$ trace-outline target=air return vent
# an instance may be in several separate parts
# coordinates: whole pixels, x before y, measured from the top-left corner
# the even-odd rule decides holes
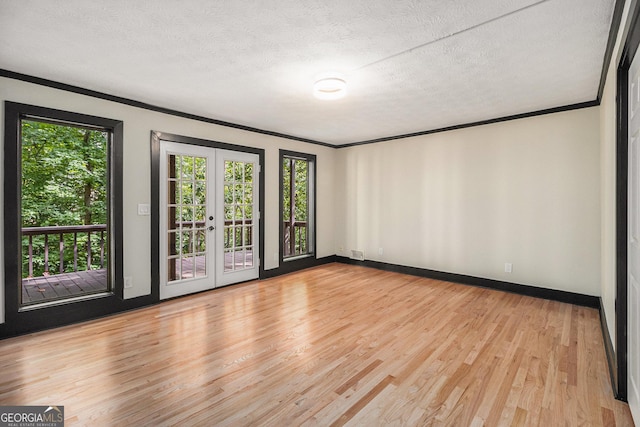
[[[357,260],[364,261],[364,251],[358,250],[351,250],[351,257],[349,258]]]

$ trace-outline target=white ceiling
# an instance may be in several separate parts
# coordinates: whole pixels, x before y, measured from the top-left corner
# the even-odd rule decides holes
[[[342,144],[423,131],[595,100],[596,97],[615,0],[282,0],[270,1],[248,0],[99,0],[1,0],[0,5],[0,68],[6,69],[214,119],[333,144]],[[312,85],[318,73],[340,71],[347,78],[349,95],[337,101],[321,101],[312,97]]]

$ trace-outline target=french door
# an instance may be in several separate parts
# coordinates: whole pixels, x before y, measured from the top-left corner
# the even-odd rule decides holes
[[[258,184],[259,160],[258,155],[160,140],[160,298],[164,299],[206,290],[219,286],[257,278],[259,274],[258,243]]]
[[[216,149],[216,182],[218,191],[216,200],[217,211],[216,231],[216,261],[217,269],[216,282],[217,286],[255,279],[259,277],[259,253],[258,249],[259,235],[259,218],[260,220],[258,183],[259,169],[259,156],[255,154]]]

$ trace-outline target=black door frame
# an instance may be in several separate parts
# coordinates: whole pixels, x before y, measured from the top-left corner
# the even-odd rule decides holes
[[[640,29],[639,25],[640,1],[632,1],[630,8],[628,32],[623,38],[624,46],[617,70],[616,123],[617,130],[616,147],[616,288],[615,317],[616,362],[614,390],[618,399],[626,401],[628,394],[627,384],[628,340],[628,312],[627,308],[628,300],[628,283],[627,279],[628,267],[627,245],[628,241],[628,118],[629,111],[628,104],[628,76],[631,63],[638,49],[640,42]]]
[[[141,306],[150,303],[149,298],[141,297],[127,300],[123,299],[123,286],[122,185],[122,169],[123,125],[122,121],[21,103],[5,101],[4,170],[4,261],[5,323],[0,324],[0,338],[13,336],[91,319]],[[110,173],[109,198],[111,202],[108,223],[110,238],[110,262],[112,266],[109,278],[112,287],[110,291],[98,297],[89,296],[80,300],[66,301],[32,309],[21,309],[19,301],[18,285],[21,280],[21,216],[20,209],[21,203],[20,172],[21,158],[20,141],[21,137],[20,123],[23,118],[33,118],[64,123],[80,124],[84,126],[102,128],[111,131],[110,152]]]

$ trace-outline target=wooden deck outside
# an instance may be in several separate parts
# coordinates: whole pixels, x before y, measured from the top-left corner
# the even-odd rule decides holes
[[[106,269],[101,269],[97,270],[83,271],[23,279],[22,284],[22,300],[23,304],[29,304],[61,299],[94,293],[103,292],[107,290],[107,284]]]
[[[82,271],[44,276],[24,279],[22,283],[22,301],[23,305],[35,304],[39,303],[107,291],[107,274],[106,269],[97,269],[99,270]],[[243,268],[245,260],[242,253],[236,253],[234,258],[233,253],[225,253],[225,270],[238,269]],[[195,266],[198,278],[206,275],[205,261],[203,256],[197,256],[195,262]],[[182,268],[183,278],[193,278],[193,263],[183,259]],[[247,263],[253,266],[253,252],[249,250],[246,254]]]
[[[239,270],[246,268],[251,268],[253,265],[253,253],[251,249],[244,252],[240,251],[236,252],[226,252],[224,259],[224,271]],[[206,261],[204,256],[195,256],[195,271],[196,275],[194,277],[194,263],[192,258],[183,258],[181,270],[175,267],[175,272],[181,271],[181,279],[189,279],[195,277],[204,277],[207,273]],[[173,262],[177,265],[179,261],[176,258]]]

